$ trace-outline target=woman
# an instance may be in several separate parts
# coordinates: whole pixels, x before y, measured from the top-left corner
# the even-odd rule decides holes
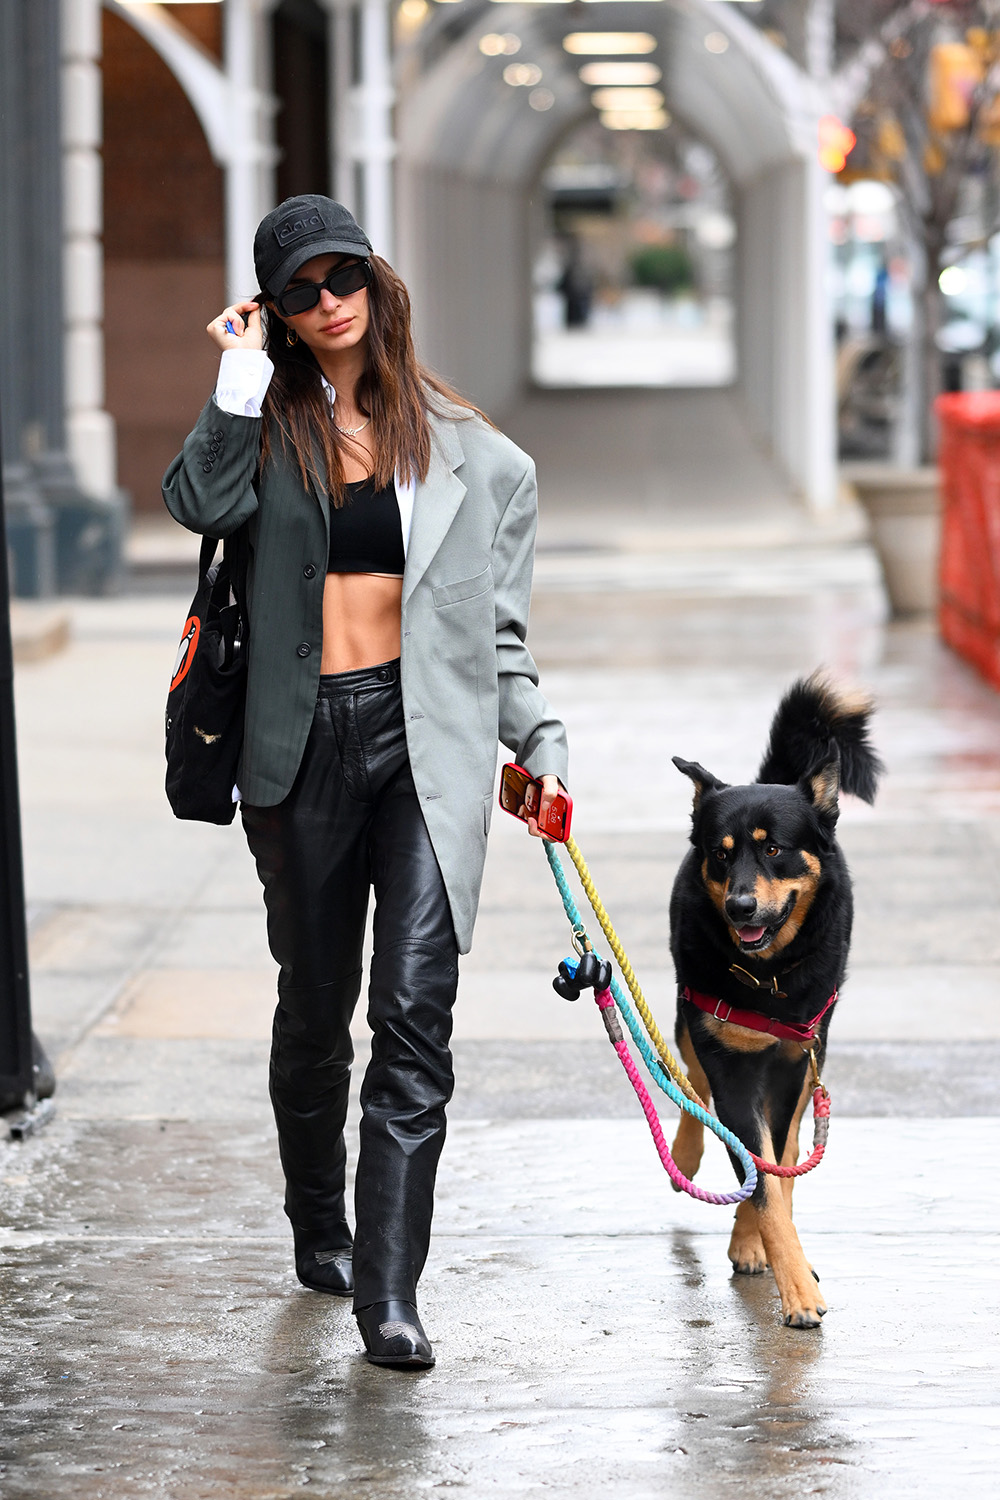
[[[246,525],[250,557],[246,592],[250,634],[245,735],[238,790],[246,834],[264,889],[270,949],[280,968],[269,1077],[299,1280],[315,1290],[350,1296],[371,1362],[425,1368],[434,1358],[416,1309],[416,1287],[428,1248],[436,1171],[453,1083],[449,1046],[458,954],[469,950],[481,882],[499,737],[544,786],[543,813],[566,775],[566,733],[537,687],[536,669],[525,644],[537,499],[532,462],[478,413],[416,363],[406,290],[343,205],[312,194],[287,200],[263,219],[254,242],[259,297],[227,307],[207,328],[222,354],[217,390],[163,481],[165,503],[178,521],[196,532],[223,537]],[[375,893],[374,950],[368,988],[373,1054],[363,1082],[354,1243],[345,1214],[345,1122],[351,1061],[350,1022],[360,989],[362,944],[370,887]]]

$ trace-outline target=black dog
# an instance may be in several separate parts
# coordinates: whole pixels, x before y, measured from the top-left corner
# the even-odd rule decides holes
[[[674,763],[696,785],[690,849],[676,877],[670,908],[672,947],[678,984],[677,1040],[692,1082],[706,1104],[714,1096],[718,1116],[756,1156],[788,1166],[797,1163],[799,1125],[812,1089],[811,1055],[821,1069],[829,1024],[847,963],[853,911],[850,877],[835,835],[840,788],[872,802],[882,767],[866,738],[871,700],[843,692],[817,674],[794,685],[779,706],[756,784],[729,787],[699,765],[674,757]],[[757,1274],[772,1266],[787,1326],[816,1327],[826,1310],[791,1219],[792,1180],[760,1175],[754,1196],[739,1205],[728,1254],[737,1273]],[[685,1113],[672,1150],[677,1163],[690,1178],[702,1156],[703,1128]]]

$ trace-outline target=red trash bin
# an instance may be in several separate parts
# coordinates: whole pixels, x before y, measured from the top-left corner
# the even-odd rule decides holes
[[[939,461],[941,472],[942,510],[939,623],[942,638],[981,672],[991,684],[1000,689],[1000,391],[945,393],[934,402],[940,425]]]

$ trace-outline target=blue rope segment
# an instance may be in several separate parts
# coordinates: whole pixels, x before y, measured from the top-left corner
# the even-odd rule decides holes
[[[616,978],[612,977],[610,989],[617,1007],[654,1082],[678,1107],[687,1112],[715,1134],[739,1161],[744,1173],[744,1181],[741,1187],[729,1193],[717,1195],[719,1203],[738,1203],[752,1196],[757,1184],[757,1168],[748,1150],[739,1139],[713,1115],[685,1095],[664,1071],[655,1053]],[[545,840],[543,846],[568,919],[576,935],[583,935],[586,930],[568,884],[562,864],[553,844]],[[571,967],[578,961],[574,958],[566,961]]]

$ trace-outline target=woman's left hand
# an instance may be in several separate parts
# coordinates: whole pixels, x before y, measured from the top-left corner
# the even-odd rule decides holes
[[[539,778],[542,788],[542,796],[539,811],[540,816],[544,818],[560,788],[559,778],[552,773]],[[540,830],[538,818],[529,814],[526,819],[532,836],[542,838],[549,842],[557,842]]]

